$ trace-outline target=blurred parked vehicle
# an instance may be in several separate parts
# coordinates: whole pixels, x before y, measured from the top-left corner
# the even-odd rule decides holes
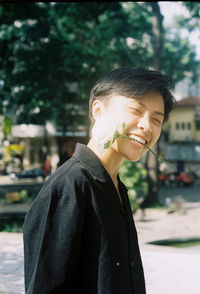
[[[39,180],[40,179],[44,179],[45,177],[44,170],[40,168],[32,168],[34,169],[26,170],[16,173],[12,172],[10,175],[10,177],[12,180],[25,179],[35,179]]]
[[[174,173],[166,174],[162,173],[159,175],[159,179],[160,183],[165,185],[166,186],[187,186],[192,185],[194,182],[194,177],[190,174],[186,172],[178,173],[180,172],[176,172]]]

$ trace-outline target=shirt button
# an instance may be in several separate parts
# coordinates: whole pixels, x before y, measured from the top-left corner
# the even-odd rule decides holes
[[[133,262],[132,260],[131,264],[132,268],[134,266]]]
[[[118,262],[115,264],[118,266],[121,264]]]

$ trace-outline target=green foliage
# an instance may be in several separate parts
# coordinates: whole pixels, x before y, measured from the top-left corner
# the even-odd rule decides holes
[[[0,84],[1,88],[0,97],[0,112],[6,114],[11,108],[15,114],[16,123],[44,123],[48,120],[54,120],[58,125],[63,127],[67,126],[74,127],[79,124],[89,124],[88,120],[87,109],[89,91],[97,79],[108,70],[121,66],[137,66],[152,67],[154,41],[152,30],[152,12],[149,2],[85,2],[81,3],[71,2],[31,2],[29,3],[6,3],[0,4]],[[170,31],[165,38],[161,69],[177,81],[181,80],[189,71],[196,76],[198,64],[195,60],[194,48],[188,43]],[[80,114],[80,109],[66,107],[69,103],[81,105],[86,114]],[[3,100],[7,106],[3,108]]]
[[[169,29],[170,30],[166,30],[166,34],[164,40],[163,56],[164,56],[162,64],[168,74],[173,77],[174,83],[184,79],[186,76],[190,78],[195,82],[199,76],[199,68],[200,62],[196,60],[195,47],[189,43],[187,39],[181,39],[179,31],[175,30],[175,32]],[[176,68],[175,70],[174,64],[176,64]]]
[[[124,160],[124,161],[120,168],[119,172],[120,178],[127,188],[128,190],[128,194],[131,206],[133,213],[139,208],[139,198],[143,198],[147,195],[148,189],[148,185],[146,181],[146,178],[147,172],[142,162],[143,161],[133,162],[126,160]]]
[[[8,137],[6,136],[11,134],[12,126],[12,119],[8,117],[4,117],[2,123],[2,129],[4,137],[4,138]]]
[[[24,201],[28,200],[28,195],[29,197],[28,192],[28,191],[24,189],[20,191],[20,198],[23,202]]]
[[[127,16],[120,3],[75,3],[71,2],[67,3],[60,3],[21,3],[13,3],[1,6],[3,11],[0,29],[1,49],[1,57],[0,62],[2,66],[1,77],[6,83],[0,97],[8,101],[7,108],[12,107],[17,114],[17,123],[44,123],[47,119],[55,120],[58,125],[74,125],[80,118],[78,112],[74,113],[66,108],[66,103],[74,103],[83,104],[83,108],[87,103],[89,90],[100,75],[112,68],[121,65],[141,65],[139,56],[147,55],[148,49],[139,45],[142,34],[142,29],[133,30],[129,24]],[[137,38],[137,47],[143,50],[140,52],[127,46],[126,40],[130,35]],[[73,82],[76,89],[72,89]],[[20,6],[23,12],[18,11]],[[81,117],[83,123],[86,119]]]
[[[196,18],[196,19],[200,20],[200,2],[192,1],[194,2],[190,1],[188,2],[187,0],[186,2],[182,2],[185,7],[190,11],[191,15],[192,18]]]
[[[182,2],[182,5],[186,7],[190,15],[186,17],[182,15],[176,17],[174,23],[173,23],[165,29],[163,55],[163,67],[168,74],[172,76],[175,82],[182,80],[186,77],[190,78],[194,82],[198,81],[199,75],[200,65],[200,61],[196,59],[195,46],[189,43],[187,37],[183,38],[182,36],[184,35],[186,36],[194,30],[199,30],[200,22],[200,18],[199,14],[200,10],[200,4],[197,2]],[[176,69],[174,68],[174,64],[176,64]]]
[[[20,220],[16,219],[17,220],[11,219],[4,219],[6,220],[1,220],[0,225],[0,232],[18,233],[22,233],[22,229],[24,221],[25,220],[18,219]]]

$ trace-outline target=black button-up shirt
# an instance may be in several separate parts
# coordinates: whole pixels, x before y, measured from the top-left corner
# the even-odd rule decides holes
[[[110,176],[97,157],[87,146],[77,143],[75,152],[72,157],[59,168],[48,180],[44,185],[27,214],[23,228],[24,238],[25,278],[25,288],[27,294],[47,294],[52,293],[81,294],[146,294],[143,269],[138,244],[137,236],[126,188],[118,177],[119,189],[123,204],[122,206],[115,187]]]

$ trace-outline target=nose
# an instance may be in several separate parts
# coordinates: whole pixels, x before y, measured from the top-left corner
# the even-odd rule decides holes
[[[151,121],[148,113],[145,113],[138,121],[137,127],[143,131],[143,132],[147,133],[151,133],[152,131],[151,125]]]

